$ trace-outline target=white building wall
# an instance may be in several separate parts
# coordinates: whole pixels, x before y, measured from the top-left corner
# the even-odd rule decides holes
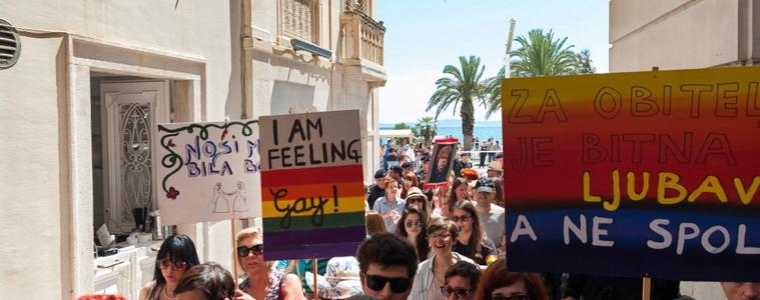
[[[43,299],[62,299],[62,289],[66,284],[68,267],[61,263],[69,258],[69,242],[66,238],[69,227],[62,223],[69,209],[61,206],[61,199],[67,197],[66,179],[59,176],[59,169],[66,167],[66,139],[60,137],[65,131],[65,111],[59,111],[59,97],[64,97],[58,89],[56,62],[62,40],[59,36],[43,39],[24,39],[26,53],[14,68],[0,71],[0,153],[0,202],[3,208],[0,212],[0,241],[0,256],[4,257],[0,273],[0,295],[13,295],[12,291],[33,291]]]
[[[610,72],[645,71],[657,66],[661,70],[702,68],[734,63],[739,59],[740,36],[739,31],[739,2],[722,0],[686,1],[616,1],[612,0],[610,6]]]
[[[177,86],[189,86],[189,91],[172,91],[176,95],[186,95],[190,100],[175,107],[178,121],[215,121],[240,119],[244,112],[243,100],[253,114],[249,118],[276,113],[288,113],[283,107],[297,106],[303,111],[313,104],[319,111],[360,108],[367,114],[368,119],[377,124],[377,90],[369,88],[365,81],[345,81],[335,53],[332,60],[317,58],[299,51],[295,55],[278,33],[278,1],[252,1],[252,27],[248,29],[255,45],[251,58],[253,99],[244,99],[241,72],[241,35],[247,30],[241,26],[241,8],[244,1],[160,1],[146,0],[124,1],[84,1],[13,0],[0,2],[0,16],[19,29],[23,34],[21,59],[15,67],[0,71],[0,161],[0,201],[4,208],[0,213],[1,238],[0,253],[5,259],[0,266],[0,296],[14,296],[20,291],[34,291],[34,297],[42,299],[69,299],[92,290],[94,273],[91,252],[93,241],[92,200],[93,182],[88,173],[91,169],[89,91],[89,78],[97,73],[104,73],[186,81]],[[179,225],[179,231],[190,235],[196,243],[202,260],[215,260],[230,268],[230,222]],[[320,45],[336,53],[342,1],[323,1],[318,2],[321,12]],[[307,89],[277,91],[281,98],[273,99],[275,83],[287,83]],[[365,149],[365,162],[374,159],[374,148]],[[102,52],[92,45],[102,45],[110,50]],[[369,179],[374,166],[369,165],[365,171]],[[300,97],[310,88],[312,98]]]

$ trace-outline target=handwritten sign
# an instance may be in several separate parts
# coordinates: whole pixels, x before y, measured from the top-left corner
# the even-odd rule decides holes
[[[267,246],[266,260],[343,256],[354,255],[358,245],[366,236],[364,217],[364,199],[366,192],[363,186],[362,161],[362,145],[358,110],[261,117],[262,193],[263,226],[265,232],[264,241]]]
[[[718,281],[760,281],[760,273],[750,267],[760,265],[760,200],[757,193],[760,182],[760,93],[760,68],[737,68],[649,72],[543,78],[517,78],[504,80],[502,84],[505,156],[505,195],[507,207],[506,224],[510,270],[560,272],[639,277],[646,275],[668,279]]]
[[[158,125],[158,160],[153,163],[156,168],[159,191],[159,208],[163,224],[168,225],[206,221],[215,221],[236,218],[248,218],[261,216],[259,187],[260,183],[259,145],[257,121],[248,120],[216,123],[183,123]]]

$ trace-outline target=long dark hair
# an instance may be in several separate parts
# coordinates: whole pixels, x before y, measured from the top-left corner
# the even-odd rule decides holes
[[[428,221],[426,215],[420,210],[415,207],[407,207],[404,211],[396,226],[396,234],[407,239],[408,235],[404,222],[405,223],[409,215],[414,214],[418,215],[419,219],[422,223],[422,226],[420,228],[420,234],[416,238],[416,244],[415,246],[417,254],[418,261],[423,261],[427,259],[429,248],[428,237],[427,233]]]
[[[161,271],[158,260],[165,258],[170,258],[176,261],[183,261],[187,263],[187,267],[188,269],[200,263],[194,243],[187,235],[182,234],[178,234],[167,237],[161,245],[156,257],[156,263],[154,269],[154,278],[155,284],[149,293],[147,298],[150,300],[155,300],[160,298],[159,290],[166,285],[166,280]]]
[[[453,212],[453,210],[457,202],[464,200],[469,200],[467,199],[457,199],[456,193],[455,191],[461,184],[467,185],[468,183],[466,179],[461,177],[458,177],[453,181],[449,190],[449,196],[446,201],[448,205],[449,213]]]
[[[466,253],[461,253],[464,255],[475,260],[485,260],[481,253],[483,241],[483,234],[478,215],[474,206],[470,200],[459,200],[452,209],[452,214],[455,209],[460,209],[470,214],[470,218],[472,221],[472,231],[468,240],[468,244],[466,246]]]

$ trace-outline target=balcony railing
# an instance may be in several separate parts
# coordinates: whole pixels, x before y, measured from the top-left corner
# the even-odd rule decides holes
[[[341,18],[342,27],[346,29],[345,34],[346,40],[344,58],[355,59],[362,59],[367,60],[379,65],[383,66],[383,52],[385,27],[381,21],[377,21],[370,17],[360,10],[346,10]]]

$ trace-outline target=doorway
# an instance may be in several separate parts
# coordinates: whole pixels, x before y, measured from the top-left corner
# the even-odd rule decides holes
[[[98,77],[91,79],[91,88],[93,163],[93,224],[96,228],[105,223],[110,231],[119,234],[129,233],[135,230],[147,230],[145,222],[148,213],[157,209],[153,162],[155,158],[154,142],[156,124],[170,122],[170,82],[166,80]]]

